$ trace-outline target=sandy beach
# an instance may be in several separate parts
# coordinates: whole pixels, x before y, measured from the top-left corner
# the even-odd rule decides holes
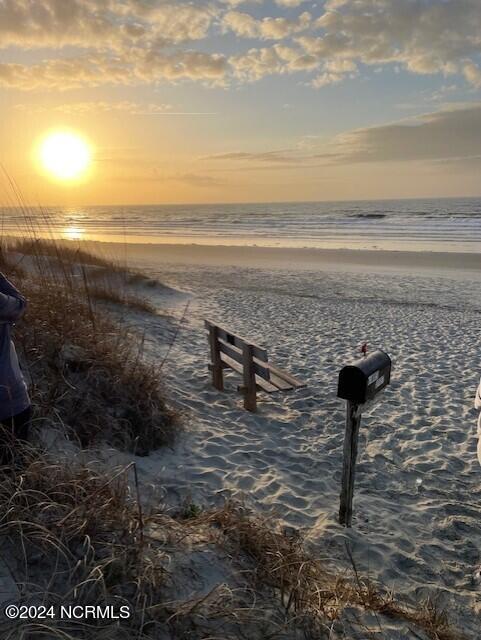
[[[397,270],[413,272],[417,270],[429,271],[435,274],[455,270],[470,272],[469,278],[480,279],[481,259],[477,253],[396,250],[392,251],[357,249],[339,249],[268,247],[228,245],[175,244],[99,242],[85,241],[81,244],[96,253],[141,266],[150,267],[157,264],[202,265],[206,266],[227,265],[247,267],[258,267],[303,270],[332,269],[336,271],[354,270],[369,271],[374,270],[383,272]]]
[[[476,455],[476,418],[472,398],[480,374],[479,329],[481,314],[480,273],[474,270],[478,256],[471,256],[463,263],[462,256],[418,254],[413,264],[411,255],[365,255],[337,269],[330,253],[328,264],[309,265],[289,260],[262,267],[231,266],[240,257],[226,248],[212,251],[173,247],[140,247],[128,246],[130,260],[173,289],[152,294],[151,300],[168,316],[148,319],[133,315],[125,320],[145,333],[146,352],[151,362],[162,363],[182,317],[182,326],[161,370],[174,401],[183,413],[186,429],[175,448],[137,459],[144,482],[149,483],[157,499],[175,503],[188,500],[200,506],[234,497],[297,530],[327,562],[341,568],[348,565],[347,544],[359,569],[416,601],[437,594],[463,630],[476,638],[477,617],[457,619],[456,605],[479,612],[479,576],[476,572],[481,560],[481,472]],[[339,369],[357,357],[361,342],[386,350],[393,359],[392,383],[373,408],[364,414],[361,430],[352,531],[337,525],[344,428],[344,403],[335,396]],[[235,374],[227,374],[225,394],[211,387],[204,318],[213,319],[268,349],[271,360],[307,383],[306,389],[270,395],[260,394],[258,414],[244,412]]]
[[[152,597],[154,603],[174,601],[176,612],[224,589],[236,595],[236,605],[252,613],[246,638],[263,638],[256,601],[273,613],[286,605],[272,600],[277,590],[265,592],[254,576],[271,557],[270,569],[277,577],[279,544],[285,545],[281,562],[292,563],[291,549],[295,547],[299,570],[316,562],[317,579],[308,574],[305,607],[317,606],[319,589],[329,594],[329,584],[339,584],[331,597],[334,601],[329,637],[359,640],[477,639],[479,626],[481,577],[480,470],[478,462],[474,394],[480,374],[478,331],[481,312],[480,272],[474,254],[311,250],[150,245],[61,244],[48,247],[36,242],[15,245],[3,262],[29,288],[30,314],[42,327],[26,352],[42,369],[32,368],[30,380],[49,381],[53,362],[60,362],[62,376],[50,384],[61,394],[50,410],[65,412],[56,428],[48,413],[37,433],[60,475],[75,463],[104,477],[104,486],[135,467],[135,476],[124,485],[135,511],[126,529],[142,525],[141,513],[149,514],[148,550],[168,565],[169,588]],[[352,528],[347,530],[338,523],[345,422],[345,403],[336,397],[339,370],[360,356],[360,346],[366,342],[370,351],[382,347],[393,359],[392,381],[374,405],[365,409],[361,425]],[[237,374],[226,372],[224,393],[211,386],[205,319],[210,319],[268,349],[270,360],[306,383],[304,388],[269,395],[258,393],[258,413],[245,412]],[[4,567],[8,598],[18,597],[19,569]],[[251,538],[236,548],[244,526],[263,541],[260,554],[252,555]],[[292,640],[303,626],[295,612],[282,639]],[[65,320],[63,308],[77,302],[59,344],[57,331]],[[346,600],[342,594],[344,580],[359,586]],[[38,335],[48,339],[41,359],[36,361]],[[225,600],[227,626],[235,613],[230,596]],[[53,302],[45,307],[45,282],[52,290]],[[325,613],[312,613],[324,625]]]

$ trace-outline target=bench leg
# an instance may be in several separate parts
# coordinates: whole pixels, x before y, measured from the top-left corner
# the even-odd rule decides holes
[[[223,374],[223,364],[221,358],[217,332],[217,327],[213,326],[209,326],[209,341],[212,367],[212,383],[214,387],[220,391],[224,391]]]
[[[244,344],[243,349],[243,358],[244,406],[245,409],[251,412],[256,412],[257,408],[256,389],[255,372],[253,358],[253,349],[252,345]]]

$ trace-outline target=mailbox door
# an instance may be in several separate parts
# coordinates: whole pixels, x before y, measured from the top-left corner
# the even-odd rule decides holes
[[[348,400],[357,404],[361,404],[366,401],[367,383],[367,377],[357,366],[348,365],[343,368],[339,374],[338,393],[338,397]]]

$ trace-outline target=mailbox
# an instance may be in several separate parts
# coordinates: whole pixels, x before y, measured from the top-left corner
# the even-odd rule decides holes
[[[391,359],[386,353],[380,350],[376,350],[367,356],[355,361],[353,364],[346,366],[340,371],[338,383],[338,397],[348,400],[356,404],[363,404],[371,400],[383,389],[389,384],[391,371]]]

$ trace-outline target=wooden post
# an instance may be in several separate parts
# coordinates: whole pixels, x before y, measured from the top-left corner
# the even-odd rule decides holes
[[[354,487],[355,469],[358,447],[358,442],[359,430],[361,419],[361,405],[352,402],[347,399],[346,412],[346,427],[344,443],[344,454],[342,478],[342,485],[340,499],[339,523],[347,527],[351,527],[352,519],[352,507]]]
[[[253,346],[249,344],[243,343],[243,381],[244,403],[244,408],[249,411],[256,412],[257,405],[256,400],[256,388],[255,371],[253,357]]]
[[[218,327],[211,325],[209,327],[209,341],[212,367],[212,383],[214,387],[220,391],[224,391],[223,376],[223,368],[218,340]]]

